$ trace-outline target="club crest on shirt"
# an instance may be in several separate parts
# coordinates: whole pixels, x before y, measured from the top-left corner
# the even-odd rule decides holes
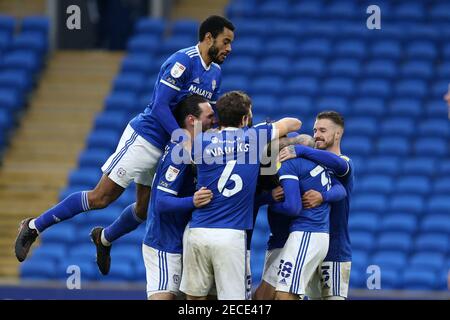
[[[171,69],[170,73],[172,77],[177,78],[178,78],[182,75],[186,68],[185,66],[178,62],[176,62]]]
[[[217,88],[216,87],[217,84],[215,79],[213,79],[212,82],[212,89],[213,91]]]
[[[174,181],[179,173],[180,170],[170,165],[165,174],[165,176],[166,180],[170,182]]]

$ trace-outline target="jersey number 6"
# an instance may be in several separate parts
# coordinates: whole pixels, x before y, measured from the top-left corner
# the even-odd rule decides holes
[[[236,163],[236,160],[232,160],[227,163],[223,172],[220,177],[219,181],[218,182],[218,191],[226,197],[230,197],[242,190],[243,186],[243,182],[241,177],[237,174],[232,174],[232,171]],[[231,189],[224,188],[228,180],[231,180],[235,182],[235,186]]]

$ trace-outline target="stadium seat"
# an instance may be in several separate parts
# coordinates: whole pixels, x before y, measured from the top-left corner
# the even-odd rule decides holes
[[[432,100],[426,103],[424,108],[427,116],[432,117],[440,118],[449,116],[448,115],[447,108],[445,108],[445,104],[444,106],[441,98],[436,100]]]
[[[401,57],[402,53],[401,46],[399,42],[392,40],[385,40],[378,42],[374,42],[371,48],[371,54],[374,58],[378,58],[385,59],[383,58],[397,59]]]
[[[66,256],[66,252],[67,248],[65,244],[57,243],[47,243],[44,245],[42,245],[36,248],[32,251],[32,254],[33,258],[40,259],[48,259],[55,262],[61,261]]]
[[[23,97],[19,90],[18,90],[14,88],[6,88],[4,89],[0,88],[0,110],[2,109],[9,113],[11,118],[23,105],[24,101],[23,102]]]
[[[432,212],[437,212],[441,211],[444,212],[449,210],[450,208],[450,196],[448,195],[443,196],[437,195],[436,196],[432,196],[429,200],[428,205],[428,209]]]
[[[42,248],[48,247],[46,245],[50,243],[59,244],[67,244],[69,245],[77,241],[77,237],[76,233],[75,226],[68,222],[56,225],[42,233],[41,237],[43,245]]]
[[[360,82],[359,91],[359,95],[365,97],[369,97],[386,98],[390,97],[392,88],[389,82],[389,81],[381,79],[367,79],[369,80],[364,80]]]
[[[372,150],[372,143],[370,139],[365,137],[357,137],[359,136],[351,137],[350,136],[348,137],[342,141],[342,149],[345,154],[356,155],[368,155]],[[320,109],[322,110],[329,109],[334,109],[333,107],[331,107],[326,108]]]
[[[419,61],[414,60],[406,63],[402,66],[401,70],[401,74],[405,79],[410,78],[415,78],[428,79],[432,77],[433,73],[433,66],[430,62],[426,61],[419,60]]]
[[[409,140],[405,138],[395,137],[383,137],[378,140],[377,146],[377,150],[378,154],[383,155],[390,155],[405,156],[410,153],[410,147]]]
[[[387,204],[386,197],[382,195],[374,194],[363,194],[358,196],[354,195],[352,202],[352,209],[355,210],[362,211],[364,210],[372,212],[383,212],[387,208]]]
[[[16,22],[14,18],[10,16],[2,14],[0,16],[0,30],[12,35],[14,31]]]
[[[239,59],[231,59],[224,64],[222,68],[223,72],[223,74],[227,75],[240,76],[248,76],[252,75],[255,71],[254,66],[256,62],[254,58],[246,56],[247,57],[239,57]],[[225,81],[227,77],[223,77],[223,81]]]
[[[258,77],[255,81],[253,81],[250,87],[250,92],[255,95],[259,95],[264,94],[276,96],[282,92],[284,82],[282,78],[278,76],[266,76],[262,77]]]
[[[141,34],[148,34],[150,35],[162,37],[162,35],[165,29],[165,22],[163,19],[151,18],[141,18],[136,22],[135,26],[135,30],[134,34],[136,35]]]
[[[0,71],[0,87],[3,89],[11,88],[16,89],[20,92],[23,93],[27,92],[31,87],[33,81],[27,71],[23,70],[12,70],[8,71]]]
[[[403,274],[402,281],[402,285],[403,289],[410,290],[431,290],[435,289],[438,284],[438,280],[435,272],[426,269],[420,268],[413,268],[409,269],[407,268]]]
[[[448,154],[448,139],[438,138],[421,138],[416,140],[414,147],[416,154],[420,156],[424,155],[433,156],[439,157]]]
[[[102,278],[102,280],[107,281],[115,282],[120,281],[127,281],[134,280],[134,267],[132,263],[127,261],[121,261],[116,259],[111,265],[111,268],[108,277]],[[145,279],[140,280],[144,282]]]
[[[352,97],[354,93],[354,83],[351,79],[343,78],[331,78],[325,81],[324,81],[321,87],[321,92],[322,92],[326,95],[331,95],[347,97]]]
[[[293,77],[292,79],[288,80],[285,86],[285,88],[286,92],[292,95],[293,94],[299,94],[304,95],[315,96],[319,91],[319,86],[318,81],[316,78],[312,77]]]
[[[303,2],[293,6],[289,9],[291,12],[293,18],[296,19],[300,19],[308,17],[309,18],[320,17],[323,11],[323,4],[319,2]]]
[[[402,251],[383,250],[375,253],[370,260],[370,262],[379,266],[380,266],[381,270],[385,268],[393,268],[397,270],[404,268],[407,264],[407,254]]]
[[[401,282],[400,281],[400,276],[401,272],[396,269],[398,268],[386,267],[382,267],[384,268],[380,270],[381,272],[381,290],[389,290],[398,289]]]
[[[38,258],[34,259],[31,257],[23,262],[20,266],[20,274],[21,278],[25,279],[34,280],[45,280],[54,279],[57,274],[57,267],[55,262],[45,258]]]
[[[373,233],[369,232],[356,231],[352,231],[350,236],[351,238],[352,245],[352,249],[359,250],[366,252],[370,252],[374,247],[375,243],[375,239]]]
[[[108,111],[115,111],[132,112],[136,105],[137,99],[136,94],[132,92],[114,92],[109,95],[105,100],[104,109]]]
[[[450,175],[446,177],[445,176],[443,177],[436,178],[433,184],[433,188],[432,192],[435,194],[442,195],[446,195],[450,194]]]
[[[424,154],[419,157],[414,157],[410,159],[403,160],[400,165],[401,169],[401,173],[409,175],[428,175],[432,176],[436,170],[435,159],[426,157],[427,155]]]
[[[420,136],[433,137],[450,137],[450,123],[448,120],[444,119],[429,119],[427,120],[421,121],[418,126]]]
[[[391,250],[396,251],[396,250],[408,253],[412,246],[412,239],[410,233],[400,232],[387,232],[384,230],[377,238],[376,245],[379,250]]]
[[[97,184],[101,177],[102,173],[100,169],[101,168],[95,169],[88,168],[84,169],[77,169],[72,171],[69,175],[69,184],[72,185],[89,185],[93,187]]]
[[[365,43],[361,41],[351,40],[347,40],[340,42],[337,44],[333,53],[339,57],[348,58],[362,58],[365,54],[366,56],[366,48],[364,44]]]
[[[362,192],[370,193],[369,192],[385,194],[389,194],[392,192],[394,185],[392,177],[385,175],[367,175],[358,182],[358,189]]]
[[[412,136],[416,129],[414,120],[406,118],[398,117],[389,117],[384,120],[381,124],[379,129],[382,135],[389,136],[397,136],[408,137]]]
[[[329,40],[327,39],[310,39],[312,40],[301,41],[298,50],[298,55],[300,56],[319,57],[328,57],[331,53],[331,44]]]
[[[354,117],[346,119],[345,124],[345,135],[365,135],[369,137],[375,136],[379,131],[379,125],[374,118],[366,117]]]
[[[450,234],[450,216],[447,214],[437,214],[431,213],[424,217],[421,223],[420,228],[423,233],[441,233],[446,235]],[[436,212],[431,210],[430,212]]]
[[[104,130],[100,129],[91,132],[87,139],[87,148],[89,149],[102,148],[108,150],[112,153],[116,148],[119,141],[120,136],[121,132],[113,129]]]
[[[104,111],[96,115],[94,122],[94,129],[97,130],[114,130],[122,132],[125,128],[127,124],[127,120],[129,120],[129,116],[125,112],[119,111]]]
[[[361,71],[361,65],[359,61],[355,59],[347,59],[343,58],[345,59],[338,59],[332,62],[329,67],[329,74],[333,76],[350,77],[356,77],[360,75]]]
[[[394,12],[394,13],[398,19],[413,21],[419,21],[423,20],[426,11],[422,3],[416,3],[400,3],[395,7]]]
[[[386,109],[383,100],[375,97],[371,98],[359,98],[354,101],[352,106],[352,110],[355,115],[362,116],[369,116],[376,117],[380,116],[384,114]]]
[[[414,41],[410,43],[409,43],[406,48],[406,55],[410,58],[414,58],[433,59],[436,57],[437,53],[436,49],[433,43],[432,42],[424,41]]]
[[[403,117],[418,117],[422,112],[422,107],[421,103],[417,99],[407,98],[403,98],[397,99],[391,101],[389,105],[389,114],[396,117],[398,116]]]
[[[2,57],[1,68],[6,71],[25,70],[28,74],[32,74],[36,72],[40,69],[40,60],[38,56],[34,52],[27,50],[17,50],[6,54]]]
[[[297,44],[289,37],[285,37],[287,38],[279,38],[274,40],[267,44],[265,51],[268,57],[272,56],[276,56],[280,58],[280,59],[283,58],[288,59],[296,56]]]
[[[438,3],[434,4],[430,11],[431,17],[434,21],[447,21],[447,23],[450,19],[450,4],[446,3]]]
[[[372,233],[377,231],[379,227],[379,220],[378,215],[370,212],[357,212],[350,214],[349,221],[349,227],[351,234],[358,231],[366,232],[370,232]]]
[[[277,106],[278,104],[274,97],[270,95],[262,94],[257,95],[255,94],[252,98],[252,102],[253,106],[257,113],[266,117],[270,117],[270,116],[274,115],[276,116],[278,112]]]
[[[427,95],[428,90],[426,82],[422,80],[403,80],[398,82],[395,89],[395,93],[397,97],[398,97],[418,98],[416,99],[422,98]]]
[[[144,54],[138,53],[129,54],[124,57],[122,61],[121,68],[121,72],[126,73],[138,73],[144,76],[151,72],[156,72],[158,67],[152,60],[152,55],[148,53]]]
[[[183,35],[190,36],[197,35],[198,31],[199,25],[198,21],[189,19],[180,19],[178,20],[177,20],[172,24],[171,29],[172,35],[177,36]]]
[[[401,211],[414,213],[421,214],[425,208],[423,197],[417,195],[403,194],[395,194],[391,199],[389,205],[389,210],[394,211]]]
[[[23,32],[20,34],[15,36],[12,41],[11,46],[11,50],[25,50],[31,53],[34,53],[41,56],[46,54],[48,43],[47,39],[47,35],[42,34],[38,32],[33,32]]]
[[[235,39],[237,40],[233,42],[233,45],[232,50],[233,50],[232,54],[236,60],[236,56],[242,57],[240,56],[252,57],[256,58],[260,56],[261,52],[262,44],[260,39],[258,38],[253,37],[249,37],[247,38]]]
[[[270,2],[265,2],[261,4],[257,11],[257,14],[258,18],[265,19],[270,18],[283,19],[288,17],[288,15],[290,8],[289,4],[286,2],[281,1],[277,2],[273,2],[269,1]]]
[[[32,32],[37,32],[42,34],[43,35],[47,35],[49,32],[50,26],[50,22],[48,17],[44,16],[27,16],[29,17],[24,17],[21,24],[21,33]]]
[[[162,43],[157,38],[157,52],[161,55],[165,55],[167,60],[167,57],[176,52],[182,48],[186,48],[195,45],[197,42],[197,33],[190,35],[175,35],[165,39]]]
[[[431,192],[431,184],[428,178],[424,176],[403,176],[398,179],[396,183],[395,188],[396,192],[400,193],[404,193],[417,194],[426,195]]]
[[[311,113],[313,109],[313,105],[310,98],[305,96],[299,95],[290,95],[280,101],[280,104],[277,106],[280,108],[280,112],[287,114],[297,115],[301,120],[302,118],[303,125],[305,124],[303,115],[306,115]],[[253,112],[257,112],[256,110]]]
[[[402,232],[412,234],[415,232],[418,226],[417,219],[414,215],[403,213],[404,214],[398,213],[394,213],[391,215],[387,216],[381,220],[380,229],[386,232]]]
[[[113,81],[113,91],[132,92],[139,94],[143,90],[144,86],[144,80],[145,76],[140,73],[123,73],[118,75]]]
[[[133,264],[138,264],[143,263],[142,250],[141,242],[143,238],[141,235],[141,240],[136,243],[132,244],[128,244],[118,243],[111,252],[111,260],[115,262],[116,261],[127,261]]]
[[[446,62],[443,63],[438,65],[437,69],[437,73],[440,77],[445,79],[450,77],[450,63]],[[5,43],[7,41],[6,39]]]
[[[427,234],[422,234],[417,237],[415,241],[415,245],[414,247],[416,251],[441,253],[445,255],[448,251],[450,247],[448,235],[440,233],[429,233]]]
[[[371,78],[382,78],[391,79],[397,76],[398,72],[396,64],[391,60],[375,60],[368,62],[365,66],[365,73],[366,77]]]
[[[247,76],[235,75],[230,75],[222,80],[221,87],[222,92],[226,92],[236,90],[241,90],[248,93],[249,81]],[[257,110],[254,111],[257,112]]]
[[[324,61],[320,58],[300,58],[292,65],[292,69],[291,69],[294,74],[308,76],[320,76],[324,74],[325,70],[325,65]]]

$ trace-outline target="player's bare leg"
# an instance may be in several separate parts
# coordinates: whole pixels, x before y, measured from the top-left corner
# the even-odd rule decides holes
[[[155,293],[148,297],[148,300],[176,300],[176,295],[175,295],[171,293]]]
[[[299,295],[291,293],[286,292],[276,291],[275,294],[275,300],[303,300],[304,295]]]
[[[137,198],[135,211],[136,209],[136,215],[143,221],[147,220],[147,214],[150,197],[151,191],[151,187],[140,184],[136,184],[136,198]]]
[[[273,287],[268,283],[263,280],[262,280],[260,284],[256,290],[255,291],[254,296],[254,300],[274,300],[275,298],[275,288]]]
[[[186,300],[208,300],[208,296],[203,296],[199,297],[188,295],[186,295]]]

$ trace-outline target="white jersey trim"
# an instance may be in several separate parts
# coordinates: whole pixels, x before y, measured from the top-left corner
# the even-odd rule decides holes
[[[178,195],[178,192],[175,191],[161,186],[158,186],[157,189],[161,190],[168,193],[172,194],[176,196]]]
[[[182,90],[181,89],[166,81],[162,79],[161,78],[160,82],[178,91]]]
[[[299,178],[297,176],[291,175],[283,175],[279,177],[279,180],[287,179],[291,179],[299,181]]]

